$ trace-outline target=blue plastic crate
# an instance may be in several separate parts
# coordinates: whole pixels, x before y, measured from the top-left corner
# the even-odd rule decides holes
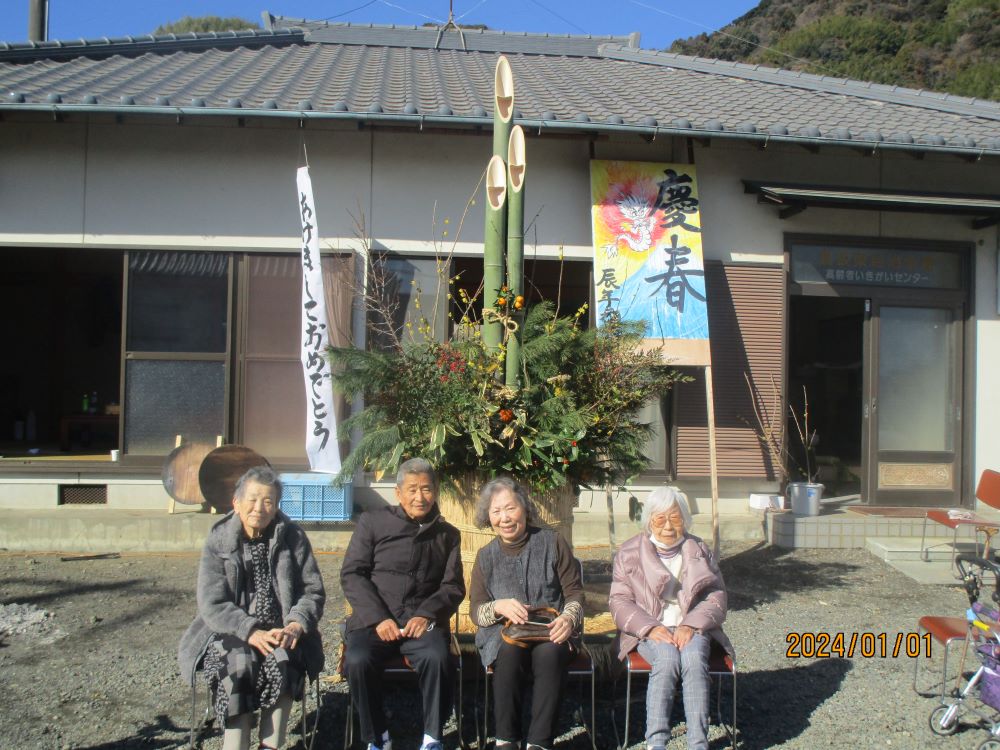
[[[289,518],[299,521],[346,521],[351,519],[353,508],[351,484],[333,485],[333,475],[317,473],[286,473],[280,475],[282,486],[282,494],[280,500],[280,508]]]

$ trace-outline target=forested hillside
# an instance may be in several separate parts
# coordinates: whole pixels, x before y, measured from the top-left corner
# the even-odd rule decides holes
[[[669,50],[682,54],[765,64],[771,66],[922,89],[944,91],[962,95],[1000,100],[1000,0],[762,0],[758,7],[718,31],[676,41]]]

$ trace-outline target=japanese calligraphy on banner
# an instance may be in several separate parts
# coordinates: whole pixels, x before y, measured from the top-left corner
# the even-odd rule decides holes
[[[301,262],[303,275],[302,296],[302,341],[301,360],[303,368],[307,406],[306,448],[311,470],[334,473],[341,471],[341,462],[329,362],[324,354],[330,342],[314,200],[308,166],[297,169],[298,204],[302,227]]]
[[[661,347],[665,359],[676,365],[710,365],[708,322],[697,181],[694,166],[641,162],[591,161],[592,218],[596,312],[599,326],[617,313],[621,319],[646,323],[646,348]]]

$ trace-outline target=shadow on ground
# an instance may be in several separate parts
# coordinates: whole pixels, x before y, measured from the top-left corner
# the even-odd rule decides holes
[[[785,593],[813,590],[818,591],[857,585],[857,580],[852,577],[862,568],[856,564],[823,562],[813,563],[803,559],[801,554],[796,555],[793,550],[767,545],[762,542],[745,550],[722,559],[720,567],[727,584],[729,614],[747,609],[756,610],[758,606],[779,601]]]
[[[739,750],[759,750],[780,745],[799,736],[810,726],[811,717],[816,709],[837,692],[852,666],[848,660],[834,659],[812,662],[805,666],[738,674],[736,685],[737,706],[736,721]],[[602,717],[611,715],[611,711],[598,710],[598,737],[604,739],[603,747],[614,748],[615,740],[624,741],[625,679],[620,678],[614,692],[613,723],[602,721]],[[628,747],[643,748],[644,744],[646,678],[638,676],[632,686],[633,696],[629,730]],[[728,683],[722,683],[721,708],[716,705],[717,683],[713,682],[711,720],[713,727],[718,727],[720,713],[724,724],[728,725],[732,719],[732,694]],[[674,734],[683,734],[683,713],[682,700],[679,694],[675,699],[673,719]],[[727,748],[731,744],[718,728],[710,732],[712,748]]]
[[[156,717],[152,723],[143,727],[132,737],[112,741],[83,747],[79,750],[147,750],[151,748],[174,748],[178,747],[177,733],[186,733],[187,728],[179,726],[166,715],[161,714]],[[187,741],[180,746],[187,747]]]
[[[38,593],[4,597],[0,600],[0,604],[33,604],[37,606],[45,605],[62,600],[68,597],[84,597],[102,593],[117,593],[134,591],[146,593],[159,582],[141,578],[88,584],[68,580],[19,577],[9,577],[4,579],[4,584],[9,587],[20,585],[26,585],[36,589]],[[172,590],[171,593],[180,593]]]

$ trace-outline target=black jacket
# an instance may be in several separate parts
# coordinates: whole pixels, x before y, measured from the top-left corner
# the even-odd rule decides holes
[[[341,570],[341,583],[344,594],[353,609],[346,626],[347,631],[374,627],[386,619],[393,618],[401,628],[411,617],[422,616],[445,628],[465,595],[458,530],[446,522],[435,505],[423,526],[409,518],[401,507],[392,506],[364,513],[360,518],[350,541]]]

